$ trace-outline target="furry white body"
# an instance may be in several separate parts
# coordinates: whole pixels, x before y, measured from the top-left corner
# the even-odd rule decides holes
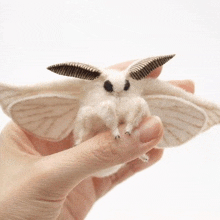
[[[132,85],[128,91],[124,91],[125,73],[112,70],[106,70],[104,76],[106,80],[112,80],[114,87],[114,92],[109,93],[103,89],[103,78],[101,81],[98,79],[92,84],[90,88],[84,88],[85,92],[84,96],[80,104],[80,106],[75,122],[75,126],[74,133],[76,141],[75,144],[77,145],[86,139],[86,135],[91,135],[91,132],[97,132],[103,129],[103,125],[111,130],[113,135],[116,139],[120,138],[120,134],[118,128],[119,124],[126,123],[125,133],[130,134],[134,128],[138,125],[143,117],[150,115],[150,111],[146,101],[140,96],[143,91],[141,87],[136,88]]]
[[[27,131],[32,133],[41,138],[53,141],[58,141],[64,139],[74,130],[75,145],[79,144],[96,133],[110,128],[114,137],[120,141],[120,134],[118,128],[119,124],[124,123],[127,135],[132,134],[132,130],[138,125],[144,116],[155,115],[159,116],[163,122],[164,130],[164,137],[158,147],[169,147],[181,145],[214,125],[220,123],[220,107],[216,104],[202,99],[198,97],[172,85],[167,82],[152,78],[144,78],[145,72],[141,72],[149,63],[140,61],[137,65],[131,65],[131,68],[121,72],[109,69],[102,69],[99,77],[87,80],[72,78],[68,78],[67,80],[29,86],[23,86],[19,87],[2,84],[0,84],[0,103],[4,112],[10,117],[20,126]],[[97,176],[107,176],[117,171],[123,164],[102,171],[93,175]],[[96,69],[77,63],[69,66],[80,68],[85,70],[86,77],[90,70],[92,75]],[[113,88],[104,88],[103,83],[107,81],[111,82]],[[129,80],[131,86],[125,90],[125,82]],[[69,69],[65,70],[68,74]]]

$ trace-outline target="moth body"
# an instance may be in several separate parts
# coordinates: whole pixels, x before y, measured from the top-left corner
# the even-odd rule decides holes
[[[107,69],[103,71],[103,76],[101,80],[99,79],[94,80],[94,83],[88,88],[87,86],[85,89],[85,94],[80,106],[75,122],[74,134],[75,140],[75,146],[87,139],[89,134],[95,133],[101,130],[105,127],[110,129],[115,139],[119,139],[120,137],[118,126],[123,123],[126,124],[125,133],[130,135],[132,131],[140,122],[144,116],[149,116],[150,114],[149,108],[146,101],[140,97],[142,90],[140,86],[138,89],[133,86],[126,77],[126,72],[119,72],[111,69]]]

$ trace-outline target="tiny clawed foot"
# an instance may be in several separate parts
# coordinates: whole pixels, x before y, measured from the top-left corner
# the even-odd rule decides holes
[[[145,163],[149,161],[149,157],[145,154],[139,157],[139,159],[141,159],[144,163],[145,161]]]
[[[74,147],[80,144],[81,142],[82,141],[79,140],[75,141],[74,146]]]
[[[124,133],[130,136],[131,134],[131,132],[127,131]]]
[[[125,129],[125,134],[131,135],[131,133],[133,129],[133,125],[129,124],[128,124]]]
[[[116,139],[120,139],[120,135],[116,135],[115,138]]]
[[[120,133],[118,129],[119,128],[117,128],[113,130],[112,133],[115,138],[116,139],[120,139]]]

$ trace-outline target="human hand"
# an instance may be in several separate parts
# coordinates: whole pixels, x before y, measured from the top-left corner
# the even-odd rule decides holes
[[[159,118],[153,116],[144,119],[131,136],[122,136],[120,142],[115,141],[108,131],[98,134],[94,137],[74,148],[71,148],[74,141],[71,134],[63,140],[56,143],[42,140],[20,129],[17,125],[12,122],[5,127],[1,134],[0,145],[0,219],[45,219],[84,219],[87,214],[97,199],[104,195],[115,186],[134,174],[150,166],[155,163],[161,158],[163,150],[154,148],[161,138],[163,134],[162,124]],[[116,173],[108,177],[102,178],[98,178],[92,177],[92,174],[99,171],[121,163],[127,164]],[[179,86],[188,91],[193,92],[194,88],[193,84],[189,81],[173,81],[172,84]],[[150,158],[148,163],[144,163],[137,158],[146,152]],[[114,66],[114,68],[123,69],[128,66],[131,62],[127,62]],[[150,77],[156,77],[161,73],[161,68],[158,68],[150,74]],[[122,125],[119,129],[123,129]]]

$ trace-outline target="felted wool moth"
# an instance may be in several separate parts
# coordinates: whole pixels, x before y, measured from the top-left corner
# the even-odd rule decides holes
[[[13,86],[0,84],[0,103],[4,112],[16,123],[25,130],[32,133],[40,138],[52,141],[59,141],[65,138],[73,131],[74,135],[75,145],[78,145],[92,136],[96,133],[105,129],[110,129],[114,138],[120,141],[119,124],[125,123],[125,133],[128,135],[132,134],[132,130],[137,127],[143,117],[151,115],[156,115],[160,117],[163,123],[164,129],[164,136],[158,147],[162,148],[176,146],[183,144],[202,132],[214,125],[220,123],[220,107],[214,103],[206,101],[168,83],[159,79],[147,77],[153,70],[169,61],[175,55],[168,55],[154,57],[138,60],[133,63],[124,71],[118,71],[114,69],[101,68],[81,63],[63,63],[50,66],[48,69],[54,72],[68,77],[62,81],[30,86]],[[104,176],[109,175],[117,171],[123,165],[119,165],[95,174],[95,176]],[[147,160],[147,156],[142,155],[142,159]]]

